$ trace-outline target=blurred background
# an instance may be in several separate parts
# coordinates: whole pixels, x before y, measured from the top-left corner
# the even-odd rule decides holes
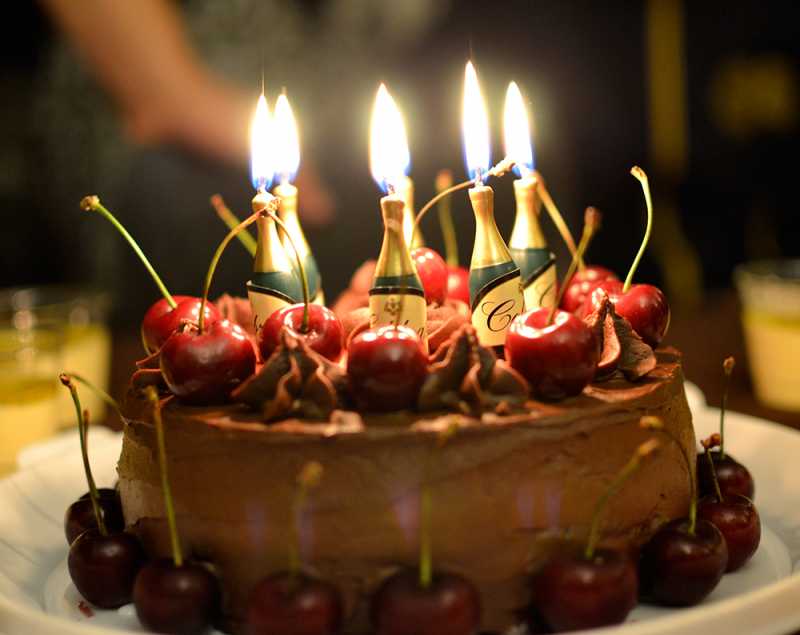
[[[45,0],[15,5],[14,17],[3,20],[0,182],[3,245],[0,251],[0,287],[61,283],[88,285],[110,293],[108,321],[116,340],[135,342],[137,325],[158,292],[134,255],[106,221],[78,210],[80,197],[95,192],[137,239],[173,293],[199,294],[209,258],[225,231],[207,201],[217,191],[242,216],[250,201],[248,127],[263,76],[270,104],[285,86],[299,123],[301,139],[300,214],[322,272],[327,298],[335,299],[361,261],[378,256],[381,233],[377,191],[368,166],[368,121],[376,87],[386,81],[406,118],[418,207],[434,194],[434,177],[442,167],[464,175],[460,127],[464,61],[474,60],[492,118],[493,160],[502,158],[502,104],[508,80],[517,80],[532,113],[536,163],[574,233],[579,234],[584,207],[593,204],[605,212],[603,228],[588,258],[624,276],[641,240],[645,217],[640,185],[627,173],[633,164],[646,168],[653,188],[656,218],[653,239],[637,278],[663,286],[674,310],[670,342],[686,351],[688,375],[718,402],[722,356],[731,352],[744,357],[732,272],[735,265],[751,259],[798,256],[799,226],[793,197],[800,110],[800,36],[795,3],[770,0],[705,1],[658,0],[457,2],[418,0],[389,3],[366,0],[228,0],[141,0],[136,2]],[[245,251],[233,244],[218,271],[214,292],[244,295],[251,264]],[[474,226],[466,195],[453,198],[463,265],[468,265]],[[497,223],[507,237],[513,221],[512,184],[509,178],[495,182]],[[112,386],[124,385],[135,349],[115,354]],[[441,249],[441,235],[433,213],[422,228],[428,244]],[[566,268],[565,249],[548,218],[544,220],[551,246]],[[746,373],[741,373],[740,408],[753,410]]]

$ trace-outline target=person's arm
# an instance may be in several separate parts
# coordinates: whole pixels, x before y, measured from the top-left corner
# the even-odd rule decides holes
[[[247,129],[251,110],[242,94],[207,71],[192,50],[182,23],[182,17],[171,2],[164,0],[138,0],[134,2],[111,0],[43,0],[44,6],[120,109],[128,132],[135,141],[145,144],[176,144],[224,160],[241,161],[247,158]]]

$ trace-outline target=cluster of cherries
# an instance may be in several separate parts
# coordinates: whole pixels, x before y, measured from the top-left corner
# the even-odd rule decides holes
[[[616,550],[594,550],[599,515],[604,499],[596,509],[587,546],[580,554],[570,550],[559,553],[545,564],[534,578],[530,620],[534,632],[558,632],[600,627],[622,622],[641,598],[664,606],[684,607],[698,604],[716,588],[724,573],[738,570],[747,563],[757,550],[761,535],[760,517],[753,502],[754,482],[747,468],[724,452],[723,440],[725,406],[724,399],[721,411],[720,432],[703,441],[704,452],[698,454],[696,460],[696,479],[691,480],[691,499],[688,517],[673,520],[660,527],[638,554]],[[691,479],[692,465],[679,440],[656,417],[642,417],[641,426],[661,435],[679,447]],[[638,460],[647,455],[645,443],[611,486],[609,492],[616,490],[638,465]],[[724,364],[726,380],[730,375],[733,362],[731,357]]]

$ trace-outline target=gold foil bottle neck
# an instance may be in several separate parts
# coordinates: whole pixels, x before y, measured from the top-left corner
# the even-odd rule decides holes
[[[278,234],[277,226],[274,220],[268,216],[262,216],[257,219],[258,238],[253,270],[257,273],[267,273],[275,271],[292,272],[292,266]]]
[[[475,238],[471,262],[471,269],[505,263],[512,260],[509,250],[501,236],[496,225],[493,208],[493,190],[487,186],[480,186],[469,189],[469,195],[476,221]]]
[[[516,249],[539,248],[546,248],[547,244],[539,220],[542,203],[538,193],[538,180],[533,176],[527,176],[513,181],[516,204],[516,217],[509,243],[509,247]]]
[[[405,241],[403,228],[404,208],[404,201],[397,196],[387,196],[382,198],[380,202],[384,227],[384,235],[383,242],[375,271],[375,277],[400,276],[412,274],[416,275],[416,269],[411,259],[409,250]]]
[[[284,224],[288,233],[294,242],[301,258],[306,258],[310,252],[310,248],[304,234],[297,211],[298,207],[298,190],[293,184],[285,183],[275,187],[273,192],[280,200],[280,204],[278,215],[281,220]],[[279,232],[280,237],[288,254],[292,252],[290,241],[286,237],[283,232]]]
[[[409,245],[409,249],[425,246],[424,238],[419,228],[414,233],[414,226],[416,215],[414,208],[414,184],[411,178],[406,177],[397,192],[404,203],[403,214],[403,232],[406,245]]]

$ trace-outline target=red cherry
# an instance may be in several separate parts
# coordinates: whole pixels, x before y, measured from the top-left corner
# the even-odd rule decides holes
[[[542,399],[558,399],[579,394],[593,378],[598,361],[598,349],[595,337],[590,328],[581,320],[570,313],[557,310],[552,324],[547,324],[550,308],[540,308],[518,316],[510,325],[505,345],[505,356],[507,361],[528,380],[534,393]]]
[[[422,283],[427,303],[443,304],[447,296],[448,288],[448,267],[443,258],[435,251],[426,247],[419,247],[411,250],[411,256],[415,263],[418,274]]]
[[[334,586],[322,580],[317,580],[301,574],[278,573],[261,580],[254,588],[251,593],[247,609],[244,633],[248,635],[333,635],[339,632],[342,620],[343,609],[340,594]]]
[[[104,536],[97,528],[90,528],[73,541],[69,549],[68,562],[68,570],[74,585],[85,599],[96,606],[107,609],[117,608],[131,601],[135,578],[145,559],[145,554],[139,542],[133,535],[123,532],[110,533]]]
[[[726,572],[732,572],[742,567],[753,555],[757,549],[760,542],[761,532],[760,518],[756,508],[750,499],[739,495],[725,496],[721,502],[714,497],[706,497],[699,502],[697,511],[698,517],[710,522],[718,528],[724,537],[728,551],[728,560]]]
[[[254,349],[249,337],[241,327],[227,320],[212,322],[202,333],[191,327],[174,333],[163,346],[160,355],[160,367],[165,381],[170,390],[184,402],[199,405],[208,405],[224,402],[235,387],[255,371],[256,358]]]
[[[721,493],[724,497],[740,495],[754,501],[754,480],[748,469],[727,453],[722,457],[719,451],[710,451]],[[701,496],[715,494],[711,470],[704,452],[697,455],[697,475],[699,492]]]
[[[658,603],[669,606],[691,606],[700,602],[716,587],[725,571],[728,559],[727,546],[722,534],[716,526],[706,520],[698,519],[694,534],[689,532],[689,519],[676,519],[660,528],[643,548],[640,565],[640,581],[644,593]]]
[[[460,300],[470,307],[469,278],[469,271],[462,267],[448,267],[447,297]]]
[[[628,320],[633,328],[649,346],[655,349],[662,341],[668,329],[670,321],[670,309],[665,296],[662,291],[653,285],[643,284],[636,284],[631,286],[627,292],[621,294],[615,303],[615,308],[618,314]]]
[[[580,309],[588,296],[601,282],[614,280],[618,280],[617,276],[610,270],[604,267],[596,265],[587,265],[584,269],[576,272],[570,280],[561,302],[560,308],[566,311],[574,313]]]
[[[601,291],[608,295],[609,299],[612,303],[616,303],[617,300],[622,291],[624,284],[618,280],[606,280],[596,284],[589,294],[585,298],[583,305],[578,311],[578,317],[584,317],[589,315],[599,308],[602,300],[602,295]]]
[[[160,349],[172,333],[176,331],[184,321],[198,322],[201,298],[178,295],[172,297],[176,303],[176,308],[171,308],[167,300],[163,298],[155,302],[146,312],[141,325],[141,333],[145,348],[149,353],[153,353]],[[209,324],[222,318],[220,313],[212,303],[207,301],[205,311],[205,323]]]
[[[97,528],[97,522],[89,492],[71,504],[65,514],[64,522],[66,539],[69,546],[81,534],[89,528]],[[107,529],[111,532],[118,532],[123,530],[125,526],[119,493],[115,489],[103,488],[98,488],[98,503]]]
[[[392,325],[364,330],[351,339],[348,351],[347,373],[360,410],[390,411],[411,408],[416,404],[418,394],[427,372],[427,356],[416,333],[409,327]]]
[[[447,573],[434,573],[430,584],[426,589],[419,584],[419,572],[415,570],[404,570],[388,578],[377,591],[371,603],[371,619],[375,635],[471,635],[477,632],[480,622],[481,610],[479,593],[468,580],[459,575]]]
[[[205,633],[219,612],[220,596],[219,584],[216,577],[203,565],[191,562],[176,566],[171,559],[162,559],[149,562],[140,570],[136,578],[133,590],[133,600],[140,623],[150,631],[162,633],[178,633],[182,634]]]
[[[280,341],[280,332],[285,327],[295,336],[303,339],[314,351],[336,363],[341,357],[344,346],[344,336],[342,324],[333,312],[326,307],[316,304],[309,304],[308,329],[304,334],[300,329],[302,324],[304,309],[304,303],[299,303],[275,311],[264,323],[258,333],[258,345],[262,360],[266,360],[278,346]]]
[[[597,550],[592,558],[568,554],[560,554],[550,560],[534,578],[532,591],[533,607],[555,632],[596,628],[623,622],[638,601],[638,576],[636,566],[630,556],[624,553],[608,550]]]

